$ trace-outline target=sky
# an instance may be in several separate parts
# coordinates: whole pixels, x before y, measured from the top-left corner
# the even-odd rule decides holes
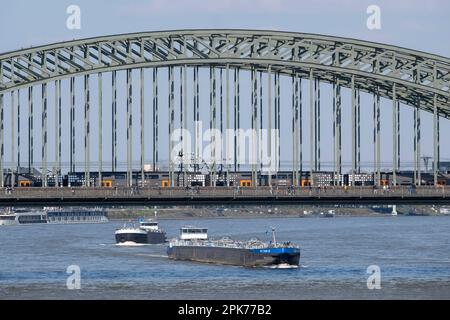
[[[163,30],[174,30],[210,28],[233,28],[278,30],[332,35],[391,44],[450,57],[450,1],[438,0],[421,1],[417,0],[382,1],[368,0],[321,0],[311,1],[277,0],[144,0],[137,1],[107,0],[76,1],[54,0],[27,1],[21,0],[3,0],[0,15],[0,53],[24,48],[67,40],[122,33]],[[405,138],[402,142],[402,157],[406,162],[412,160],[412,131],[406,131],[412,128],[412,111],[405,107],[402,111],[402,116],[405,120],[402,130]],[[363,161],[370,162],[373,158],[372,151],[373,147],[367,142],[372,140],[372,124],[371,115],[362,119]],[[383,150],[391,150],[392,132],[390,128],[390,103],[382,100],[382,118],[387,124],[382,133]],[[81,10],[81,30],[71,30],[66,27],[67,14],[66,10],[69,5],[78,5]],[[378,5],[381,10],[381,30],[369,30],[366,25],[368,15],[366,11],[369,5]],[[432,155],[430,128],[432,123],[429,115],[423,114],[423,155]],[[331,99],[324,98],[324,114],[323,137],[331,137]],[[443,120],[441,137],[450,135],[449,122]],[[323,146],[324,161],[331,161],[332,155],[329,148]],[[450,151],[441,146],[441,159],[450,159]],[[382,161],[388,164],[391,158],[390,152],[383,152]],[[368,96],[361,99],[371,112],[371,101]],[[345,144],[344,149],[344,161],[349,161],[350,151]],[[151,144],[146,151],[146,158],[151,159]],[[21,92],[20,100],[26,101],[25,93]],[[343,117],[350,116],[349,110],[344,111]],[[40,158],[40,151],[37,150],[36,158]],[[343,96],[344,103],[350,98]],[[329,90],[325,86],[324,95]],[[50,113],[48,121],[53,121]],[[342,130],[349,132],[348,126]],[[26,148],[26,143],[22,143],[22,148]],[[136,152],[133,156],[136,160],[138,156]],[[4,133],[8,136],[8,127]],[[92,157],[96,157],[94,149]],[[288,159],[290,150],[287,148]],[[308,159],[306,151],[304,157]]]

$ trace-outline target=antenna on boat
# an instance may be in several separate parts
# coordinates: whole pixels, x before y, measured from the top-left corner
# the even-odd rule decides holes
[[[275,244],[276,244],[275,229],[274,227],[271,227],[272,235],[273,241],[272,239],[274,245]]]

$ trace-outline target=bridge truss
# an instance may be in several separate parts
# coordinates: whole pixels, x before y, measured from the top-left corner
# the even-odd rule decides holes
[[[199,120],[199,68],[210,68],[210,127],[215,129],[217,108],[225,109],[225,117],[220,116],[220,128],[239,128],[240,110],[240,71],[251,72],[251,127],[263,126],[262,113],[267,112],[267,128],[279,129],[283,119],[280,97],[280,75],[292,78],[293,185],[299,185],[303,170],[302,112],[301,81],[309,81],[310,149],[309,170],[311,178],[320,168],[320,82],[333,85],[333,170],[336,175],[342,172],[341,88],[351,89],[351,173],[353,177],[359,171],[361,146],[360,135],[360,105],[359,92],[371,93],[374,98],[374,139],[375,173],[379,184],[381,168],[380,97],[392,100],[392,170],[395,183],[400,161],[400,102],[414,108],[414,177],[416,184],[421,182],[420,156],[421,125],[419,109],[433,114],[433,165],[434,183],[437,184],[440,147],[439,126],[440,118],[450,119],[450,58],[383,44],[351,39],[311,34],[269,31],[237,30],[187,30],[137,33],[99,37],[58,43],[0,54],[0,111],[1,115],[0,138],[1,149],[0,168],[0,180],[3,187],[6,152],[4,145],[5,99],[7,94],[11,95],[11,106],[21,104],[14,97],[19,90],[28,90],[28,165],[33,166],[35,130],[33,126],[33,93],[36,88],[41,92],[41,122],[42,172],[48,172],[48,106],[47,89],[53,82],[55,93],[55,153],[56,173],[61,175],[62,129],[61,116],[70,116],[70,170],[75,168],[76,144],[75,117],[84,113],[84,171],[89,185],[91,125],[90,119],[91,99],[90,75],[96,74],[98,89],[98,172],[100,184],[104,167],[103,152],[103,74],[111,73],[112,109],[111,134],[112,170],[116,170],[118,137],[117,130],[117,71],[126,70],[127,150],[127,182],[132,185],[133,124],[132,117],[132,69],[140,70],[141,120],[145,107],[142,93],[145,89],[143,69],[152,68],[152,79],[153,148],[152,152],[153,168],[158,166],[158,146],[161,142],[158,136],[159,114],[163,109],[158,100],[158,73],[168,69],[168,132],[170,136],[175,127],[175,100],[174,69],[180,69],[180,127],[186,129],[188,106],[187,68],[193,68],[193,106],[194,120]],[[16,115],[12,115],[11,157],[20,163],[20,114],[17,115],[17,137],[14,125]],[[84,110],[76,110],[75,77],[84,77]],[[69,81],[70,102],[66,113],[61,100],[61,81]],[[144,177],[144,158],[145,138],[142,119],[140,125],[141,172]],[[262,74],[267,76],[266,111],[262,107]],[[173,185],[175,168],[174,160],[169,152],[169,177]],[[252,179],[255,187],[258,164],[252,167]],[[218,90],[215,70],[220,70],[220,89]],[[227,171],[236,170],[239,164],[225,167]],[[43,187],[47,186],[47,176],[43,174]],[[217,169],[214,163],[211,168],[213,176]],[[168,139],[170,151],[174,143]],[[226,80],[222,87],[222,73]],[[196,132],[194,140],[200,139]],[[276,147],[279,156],[280,145]]]

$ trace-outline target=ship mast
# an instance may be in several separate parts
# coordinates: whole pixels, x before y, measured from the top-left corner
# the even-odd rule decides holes
[[[274,246],[276,244],[275,229],[274,227],[271,227],[272,235],[273,241],[272,239]]]

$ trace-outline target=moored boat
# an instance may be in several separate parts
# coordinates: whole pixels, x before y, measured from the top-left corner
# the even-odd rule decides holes
[[[20,209],[9,208],[4,212],[0,214],[0,226],[5,225],[39,224],[61,224],[84,223],[101,223],[108,222],[107,213],[104,209],[98,208],[68,208],[46,207],[42,209]]]
[[[321,212],[322,217],[329,218],[335,217],[335,210],[329,209],[331,210],[329,210],[326,212]]]

